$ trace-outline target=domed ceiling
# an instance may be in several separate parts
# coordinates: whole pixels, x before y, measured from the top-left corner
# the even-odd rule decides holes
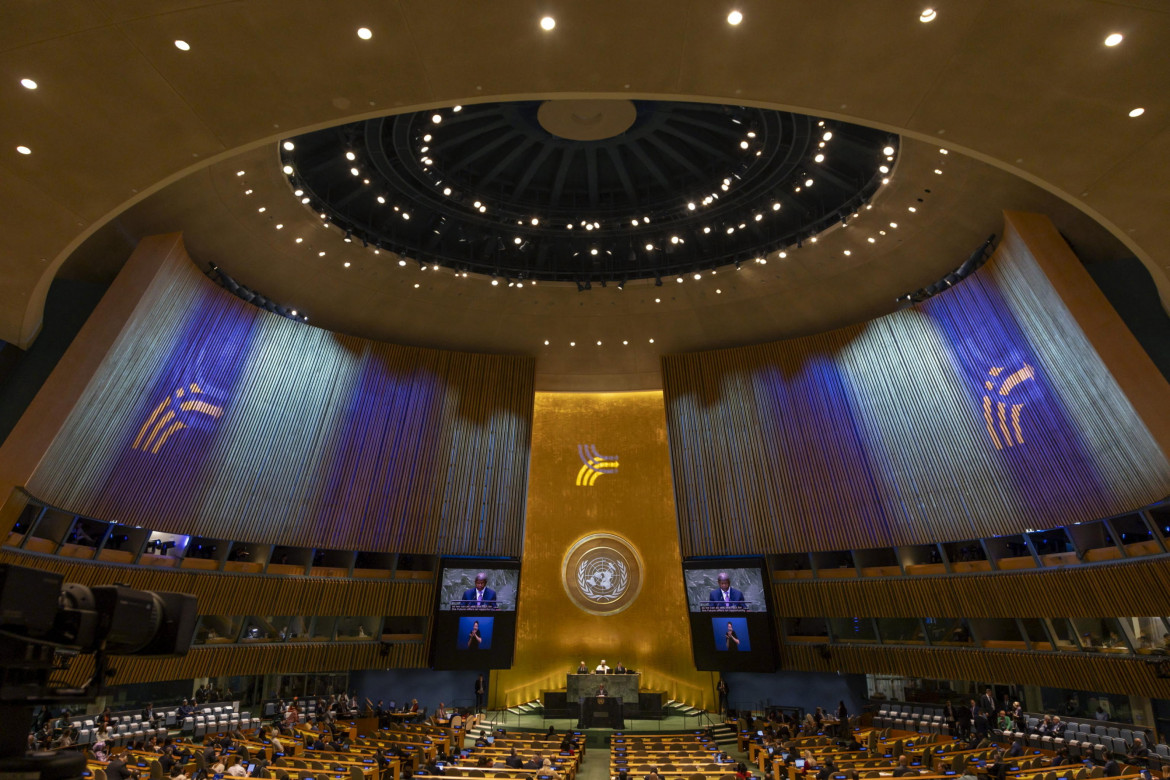
[[[282,142],[283,170],[299,198],[341,229],[345,242],[358,241],[430,265],[492,276],[513,284],[528,280],[576,282],[580,288],[696,272],[749,261],[797,244],[850,217],[870,199],[896,162],[897,139],[884,131],[792,113],[731,105],[631,100],[560,100],[477,104],[390,116],[329,128]]]

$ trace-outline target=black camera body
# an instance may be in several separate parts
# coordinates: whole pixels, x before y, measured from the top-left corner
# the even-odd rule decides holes
[[[128,655],[155,657],[183,656],[189,651],[198,615],[195,595],[138,590],[122,585],[89,586],[64,582],[61,576],[49,571],[0,563],[0,721],[14,727],[0,731],[0,776],[15,772],[30,779],[53,780],[80,779],[85,759],[80,753],[26,753],[25,736],[15,724],[31,722],[33,706],[92,702],[102,693],[103,682],[115,672],[107,667],[107,655]],[[68,669],[73,659],[80,654],[94,655],[94,674],[82,688],[67,688],[52,684],[52,673]]]

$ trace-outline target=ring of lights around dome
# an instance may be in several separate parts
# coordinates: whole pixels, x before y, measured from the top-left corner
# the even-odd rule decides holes
[[[566,105],[524,101],[464,106],[391,116],[322,130],[292,139],[293,150],[278,147],[294,195],[351,241],[359,241],[426,265],[520,282],[524,280],[575,282],[583,290],[601,284],[688,274],[765,258],[846,220],[873,197],[897,156],[897,138],[883,131],[797,114],[742,106],[652,101],[563,101]],[[539,114],[563,109],[568,123],[599,128],[622,116],[618,103],[634,108],[635,116],[623,133],[593,140],[575,140],[550,132]]]
[[[622,134],[632,126],[637,118],[637,109],[631,100],[555,100],[542,102],[536,114],[540,125],[552,135],[571,140],[584,141],[595,141],[614,137]]]

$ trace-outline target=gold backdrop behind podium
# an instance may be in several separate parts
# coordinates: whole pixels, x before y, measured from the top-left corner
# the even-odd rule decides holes
[[[667,445],[664,402],[662,392],[634,393],[536,393],[514,667],[492,675],[491,707],[505,707],[539,698],[542,691],[564,689],[566,675],[583,660],[592,668],[604,657],[612,667],[619,661],[641,672],[643,690],[664,691],[672,698],[706,708],[713,706],[715,677],[711,673],[694,671]],[[643,565],[640,594],[622,611],[608,615],[589,614],[571,601],[562,582],[562,561],[573,543],[597,532],[620,535],[636,550]],[[614,459],[594,458],[595,468],[583,467],[591,453]]]

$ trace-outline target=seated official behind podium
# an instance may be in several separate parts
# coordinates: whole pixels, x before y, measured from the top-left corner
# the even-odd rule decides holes
[[[582,660],[579,664],[576,673],[579,674],[588,674],[589,670],[585,662]]]
[[[607,674],[612,673],[612,669],[606,664],[606,660],[602,659],[601,661],[595,669],[593,673],[600,674]]]
[[[743,592],[731,587],[729,576],[726,572],[721,572],[718,576],[718,588],[710,591],[709,598],[709,606],[742,609],[746,608]]]
[[[469,588],[464,591],[461,599],[463,607],[479,607],[493,609],[497,608],[497,599],[495,591],[487,587],[487,577],[485,573],[481,572],[476,575],[475,588]]]
[[[613,674],[626,674],[629,670],[626,669],[623,664],[619,661],[613,670]]]

